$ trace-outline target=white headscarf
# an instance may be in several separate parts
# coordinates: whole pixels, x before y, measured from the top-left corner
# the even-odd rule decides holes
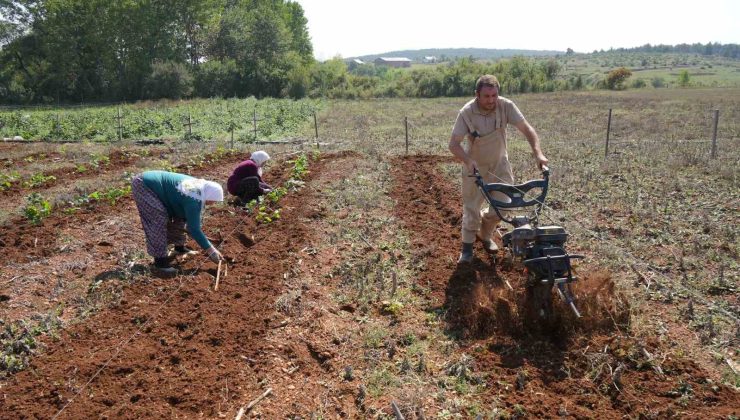
[[[268,153],[264,151],[257,151],[253,153],[252,153],[250,157],[250,159],[256,163],[258,167],[262,167],[264,163],[270,159],[270,157]]]
[[[196,178],[189,178],[184,180],[177,185],[177,190],[184,195],[195,199],[201,202],[202,207],[204,206],[206,201],[223,201],[223,189],[221,185],[215,182]]]

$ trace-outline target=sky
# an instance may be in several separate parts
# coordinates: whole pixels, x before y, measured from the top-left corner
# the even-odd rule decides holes
[[[410,49],[445,48],[479,48],[547,50],[564,51],[568,48],[586,53],[601,49],[638,47],[646,44],[715,43],[740,43],[740,0],[704,0],[692,2],[677,0],[516,0],[512,1],[474,0],[436,1],[432,0],[293,0],[303,7],[316,58],[322,60],[340,56],[344,58]]]

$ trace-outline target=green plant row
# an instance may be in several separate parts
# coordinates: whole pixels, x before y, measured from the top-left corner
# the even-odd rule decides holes
[[[245,207],[248,213],[254,214],[256,222],[267,224],[280,219],[280,211],[279,202],[290,190],[294,191],[302,187],[304,183],[303,179],[309,173],[308,168],[308,158],[305,153],[288,163],[293,163],[290,178],[285,182],[285,186],[276,188],[255,200],[250,201]]]
[[[11,188],[14,183],[20,179],[20,174],[16,171],[8,173],[0,173],[0,192]]]
[[[294,135],[322,105],[320,101],[246,98],[248,99],[205,99],[180,102],[150,102],[134,104],[55,109],[36,109],[0,110],[0,137],[20,136],[27,140],[55,141],[82,141],[109,142],[119,140],[130,140],[172,138],[179,138],[184,140],[223,139],[231,138],[233,132],[235,140],[247,142],[256,139],[274,139]]]
[[[130,195],[131,191],[130,185],[126,184],[119,187],[115,186],[101,191],[96,191],[78,196],[64,203],[62,212],[70,215],[85,206],[100,202],[104,202],[114,206],[120,198]],[[26,204],[23,210],[24,217],[34,224],[39,224],[42,220],[51,215],[54,206],[49,200],[37,192],[35,192],[26,197]],[[213,152],[205,155],[196,155],[190,158],[186,166],[190,169],[210,165],[236,152],[222,147],[217,147]],[[97,167],[109,163],[109,157],[102,155],[94,155],[92,166]],[[162,169],[174,171],[179,169],[174,167],[163,167]],[[79,172],[82,167],[78,167]],[[129,173],[125,178],[129,178]]]
[[[112,187],[103,191],[97,191],[84,195],[76,197],[68,202],[63,211],[68,214],[74,213],[84,206],[97,202],[106,202],[111,205],[115,205],[119,199],[128,195],[132,192],[129,184],[122,187]],[[45,198],[40,194],[35,192],[26,197],[27,205],[22,209],[25,216],[32,224],[39,224],[42,220],[51,215],[54,206]]]
[[[52,175],[46,175],[41,172],[34,173],[29,178],[24,181],[21,181],[21,175],[16,171],[5,174],[0,174],[0,192],[11,188],[15,184],[20,183],[25,188],[35,188],[52,182],[56,180],[56,177]]]

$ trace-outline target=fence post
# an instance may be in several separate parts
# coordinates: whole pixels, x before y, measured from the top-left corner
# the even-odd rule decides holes
[[[258,140],[257,139],[257,119],[256,106],[255,109],[253,111],[253,129],[254,141]]]
[[[405,152],[407,156],[408,154],[409,145],[408,128],[408,118],[406,115],[404,119],[405,121]]]
[[[717,151],[717,134],[718,128],[719,110],[717,109],[718,110],[714,110],[713,133],[712,142],[711,157],[712,159],[716,159]]]
[[[191,139],[192,137],[192,121],[190,109],[188,111],[188,122],[182,125],[187,126],[188,130],[188,139]]]
[[[121,121],[122,119],[120,106],[118,107],[117,108],[117,118],[116,116],[117,122],[117,126],[118,142],[122,141],[122,128]]]
[[[231,144],[230,149],[234,150],[234,129],[233,124],[230,128],[231,136]]]
[[[609,146],[610,130],[612,114],[612,108],[609,108],[607,129],[605,147],[605,161],[608,157]]]
[[[313,115],[315,130],[315,135],[317,150],[320,150],[320,146],[318,132],[317,119],[315,111],[314,110]]]

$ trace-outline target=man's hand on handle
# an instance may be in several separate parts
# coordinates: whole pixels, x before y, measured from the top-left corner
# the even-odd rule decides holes
[[[549,161],[542,152],[537,152],[539,153],[535,153],[535,159],[537,160],[538,166],[541,169],[548,164]]]
[[[477,167],[477,162],[471,158],[469,158],[465,161],[465,165],[469,175],[473,175],[478,168]]]

